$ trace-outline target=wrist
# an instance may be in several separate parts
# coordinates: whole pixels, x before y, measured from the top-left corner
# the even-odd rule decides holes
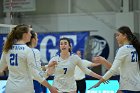
[[[49,84],[48,87],[49,90],[53,87]]]
[[[101,77],[100,82],[105,82],[106,80],[105,79]]]

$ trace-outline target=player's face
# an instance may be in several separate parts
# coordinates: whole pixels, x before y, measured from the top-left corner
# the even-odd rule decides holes
[[[116,35],[116,39],[119,45],[122,45],[123,44],[126,37],[126,36],[119,32],[117,32]]]
[[[25,43],[29,42],[31,38],[31,34],[29,30],[26,34],[25,32],[23,36],[24,37],[25,41],[24,39]]]
[[[34,44],[36,48],[38,41],[38,37],[37,33],[35,33],[36,35],[34,40]]]
[[[67,40],[61,40],[60,43],[60,48],[61,52],[65,51],[69,52],[70,46]]]

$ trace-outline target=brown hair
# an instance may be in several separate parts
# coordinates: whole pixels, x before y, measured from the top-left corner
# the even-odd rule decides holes
[[[31,37],[30,41],[26,43],[28,47],[29,46],[32,44],[31,40],[36,37],[36,32],[32,30],[31,33]]]
[[[7,53],[12,47],[13,44],[18,40],[22,39],[24,33],[28,33],[29,29],[29,26],[24,24],[22,25],[18,25],[12,29],[12,30],[7,36],[6,42],[4,43],[3,52]]]
[[[138,54],[138,59],[139,67],[140,69],[140,43],[136,37],[131,31],[129,27],[125,26],[123,26],[119,28],[118,31],[119,32],[123,34],[124,35],[126,35],[128,40],[129,40],[130,44],[132,44],[136,50]]]

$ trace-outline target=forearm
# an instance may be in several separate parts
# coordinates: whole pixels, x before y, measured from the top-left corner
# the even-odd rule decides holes
[[[98,85],[99,85],[107,80],[104,80],[106,79],[101,78],[98,83]]]
[[[109,61],[105,60],[103,60],[105,61],[101,63],[108,69],[110,69],[112,65]]]
[[[101,75],[97,74],[94,72],[90,72],[90,74],[89,75],[98,79],[101,79],[103,77]]]
[[[46,67],[45,66],[41,66],[42,70],[45,71],[46,71]]]
[[[95,67],[101,65],[101,63],[92,63],[90,67]]]
[[[100,80],[94,85],[87,90],[89,90],[93,88],[95,88],[99,86],[100,86],[101,83],[106,81],[102,78],[100,78]]]
[[[103,77],[105,80],[109,79],[110,77],[119,73],[119,70],[118,70],[120,66],[121,60],[117,59],[119,60],[116,59],[116,61],[115,59],[111,67]]]
[[[2,67],[1,65],[0,68],[0,72],[2,72],[6,71],[7,68],[8,70],[8,66]]]
[[[8,67],[7,63],[6,65],[5,62],[1,62],[0,60],[0,70],[1,72],[5,71]]]
[[[115,72],[114,71],[110,69],[110,70],[106,72],[106,73],[103,77],[104,80],[107,80],[115,74]]]
[[[100,63],[106,67],[108,69],[110,69],[112,65],[112,64],[103,57],[102,56],[98,56],[96,57],[92,60],[96,63]]]
[[[52,87],[45,79],[42,83],[41,81],[41,84],[49,89],[53,88]]]

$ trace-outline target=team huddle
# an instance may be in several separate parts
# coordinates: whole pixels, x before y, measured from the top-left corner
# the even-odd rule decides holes
[[[81,88],[84,90],[80,90],[78,86],[78,82],[82,80],[82,81],[85,80],[85,74],[96,78],[100,81],[96,83],[98,84],[93,84],[90,89],[98,87],[102,82],[107,83],[107,80],[114,75],[119,74],[120,76],[119,87],[119,91],[118,89],[117,93],[140,93],[140,44],[138,40],[127,26],[123,26],[119,28],[116,34],[116,39],[118,43],[120,46],[114,59],[113,64],[109,62],[104,58],[100,56],[94,57],[94,64],[91,62],[86,62],[77,54],[73,54],[70,39],[66,37],[60,38],[59,43],[59,52],[56,56],[52,57],[48,64],[49,65],[44,66],[46,71],[42,70],[40,59],[41,61],[41,55],[39,50],[34,48],[37,44],[38,40],[37,35],[37,33],[33,31],[32,30],[29,25],[22,24],[24,25],[18,25],[12,29],[12,31],[7,35],[7,39],[4,43],[2,54],[0,62],[0,71],[2,71],[6,68],[8,67],[9,73],[6,85],[6,93],[34,93],[34,89],[33,80],[37,81],[44,86],[48,88],[51,93],[78,93],[79,90],[80,92],[81,93],[86,93],[85,90],[86,87]],[[105,74],[104,76],[99,75],[86,67],[93,66],[97,66],[99,65],[104,65],[108,70]],[[54,75],[54,78],[52,86],[45,80],[52,74]],[[83,75],[78,77],[78,72],[82,74]],[[86,85],[80,83],[82,87]]]

